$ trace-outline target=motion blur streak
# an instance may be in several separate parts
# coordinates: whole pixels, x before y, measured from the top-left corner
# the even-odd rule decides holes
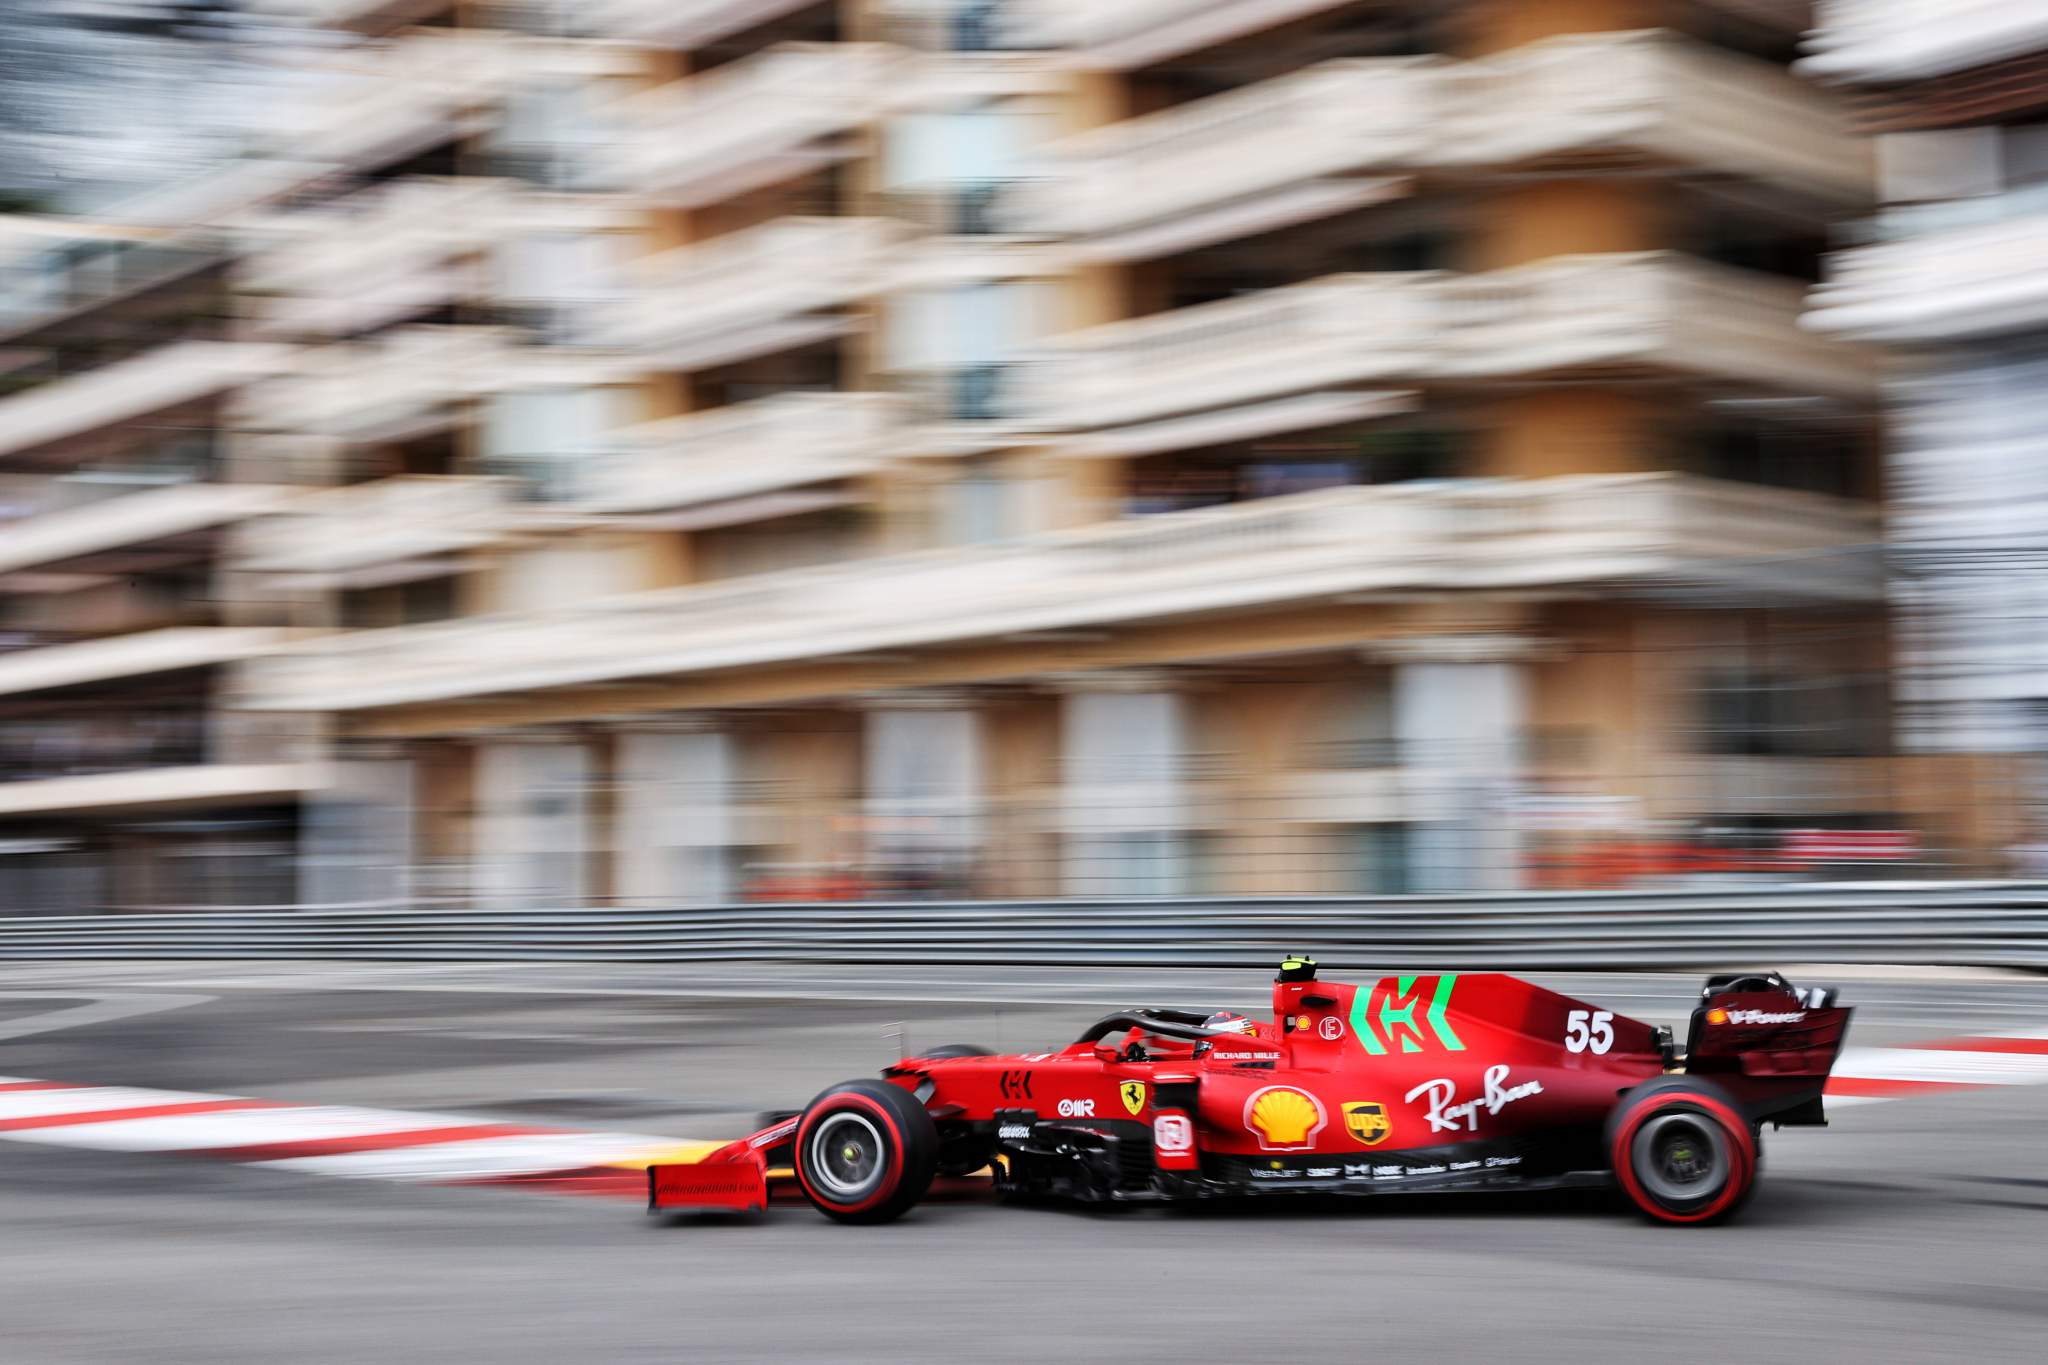
[[[1963,962],[2048,970],[2029,928],[2048,867],[2048,14],[2042,0],[0,0],[0,884],[1,952],[319,951],[324,965],[1,963],[0,1260],[10,1361],[716,1361],[1461,1359],[2038,1359],[2048,993],[2032,978],[1947,974]],[[1732,1229],[1655,1235],[1591,1206],[1116,1220],[949,1204],[868,1237],[794,1218],[652,1226],[616,1203],[479,1197],[465,1183],[631,1198],[648,1161],[685,1160],[919,1044],[1056,1045],[1074,1003],[1252,1005],[1240,982],[1162,965],[1212,906],[1257,920],[1290,896],[1363,928],[1336,944],[1376,972],[1442,940],[1510,970],[1555,961],[1767,967],[1770,944],[1834,962],[1787,906],[1840,898],[1864,957],[1903,973],[1872,982],[1831,1089],[1837,1133],[1770,1141],[1768,1208]],[[350,954],[460,952],[462,910],[517,919],[524,965],[350,966]],[[1699,979],[1580,977],[1574,996],[1682,1027]],[[971,972],[862,961],[851,904],[933,960],[997,944]],[[1075,920],[1067,966],[1014,967],[1030,913]],[[799,965],[758,961],[768,906],[822,944]],[[1745,949],[1641,890],[1716,892]],[[650,910],[696,960],[644,966]],[[571,940],[619,962],[550,963]]]
[[[2043,429],[2040,99],[2048,47],[2033,0],[1894,6],[1870,0],[594,0],[4,0],[0,116],[11,183],[0,240],[0,903],[13,913],[252,906],[550,907],[1528,890],[2039,874],[2045,870],[2048,478],[2026,454]]]

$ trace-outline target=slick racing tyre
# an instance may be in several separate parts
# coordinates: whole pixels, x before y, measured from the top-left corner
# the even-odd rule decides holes
[[[1643,1214],[1655,1221],[1674,1224],[1706,1224],[1727,1218],[1742,1206],[1753,1190],[1760,1167],[1760,1149],[1754,1129],[1722,1092],[1709,1084],[1681,1075],[1652,1081],[1626,1094],[1606,1123],[1606,1149],[1620,1189]]]
[[[817,1097],[804,1111],[794,1139],[794,1169],[805,1196],[825,1215],[845,1223],[876,1224],[895,1220],[924,1196],[936,1171],[939,1145],[935,1124],[921,1102],[900,1086],[874,1080],[854,1080],[832,1087]]]

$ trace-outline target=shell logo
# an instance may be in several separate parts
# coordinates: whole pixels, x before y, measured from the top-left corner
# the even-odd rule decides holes
[[[1308,1093],[1290,1086],[1270,1086],[1255,1092],[1248,1098],[1244,1112],[1244,1125],[1259,1138],[1261,1149],[1268,1151],[1288,1151],[1308,1149],[1327,1122],[1326,1112],[1321,1102]]]

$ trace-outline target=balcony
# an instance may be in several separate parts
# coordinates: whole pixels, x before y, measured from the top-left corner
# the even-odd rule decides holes
[[[317,764],[206,764],[202,763],[50,777],[25,776],[0,783],[0,818],[73,814],[96,815],[130,812],[268,805],[291,801],[325,786],[326,771]]]
[[[1440,374],[1458,378],[1626,377],[1670,373],[1761,388],[1866,399],[1876,396],[1880,381],[1872,356],[1853,346],[1801,330],[1804,287],[1776,277],[1716,265],[1675,253],[1655,252],[1560,257],[1513,269],[1446,281],[1440,288],[1443,357]]]
[[[768,23],[814,4],[815,0],[592,0],[580,22],[594,33],[648,45],[687,50],[701,49],[723,38]]]
[[[1806,42],[1811,55],[1800,63],[1801,74],[1814,79],[1872,85],[1899,84],[1991,64],[2017,56],[2048,51],[2048,9],[2035,0],[1817,0],[1814,30]]]
[[[1100,0],[1017,0],[1011,38],[1017,46],[1066,49],[1077,66],[1099,70],[1124,70],[1149,65],[1269,29],[1312,14],[1342,7],[1351,0],[1125,0],[1111,5]]]
[[[506,382],[512,333],[500,328],[421,326],[393,331],[370,343],[333,345],[302,352],[297,373],[251,390],[244,398],[243,421],[254,428],[322,435],[353,443],[403,440],[459,421],[468,402]]]
[[[1444,165],[1471,167],[1611,170],[1635,162],[1767,182],[1800,196],[1859,206],[1874,197],[1875,165],[1872,143],[1854,133],[1838,101],[1766,63],[1724,53],[1668,31],[1646,30],[1556,37],[1457,68],[1456,114],[1443,134]]]
[[[616,598],[561,609],[330,637],[255,661],[244,670],[241,705],[252,710],[349,711],[866,654],[940,648],[1046,631],[1098,628],[1190,615],[1256,612],[1380,593],[1543,590],[1607,598],[1620,591],[1674,592],[1733,587],[1752,600],[1880,601],[1876,513],[1858,504],[1671,475],[1639,475],[1339,489],[1063,533],[970,551],[939,551]]]
[[[0,696],[221,665],[254,657],[288,639],[288,632],[266,628],[199,627],[166,629],[32,648],[0,655]]]
[[[287,355],[286,348],[270,345],[185,340],[165,345],[135,357],[48,382],[0,400],[0,457],[24,453],[209,398],[277,370]]]
[[[358,485],[299,494],[271,515],[242,529],[235,566],[246,571],[315,575],[338,574],[461,552],[489,544],[506,535],[513,512],[509,480],[473,476],[401,476]]]
[[[112,550],[161,542],[230,525],[262,514],[276,505],[284,490],[266,486],[193,483],[131,494],[32,518],[10,526],[0,538],[0,574],[61,564]]]
[[[2048,201],[2007,197],[1955,206],[1966,214],[1985,213],[1992,221],[1964,222],[1835,256],[1832,278],[1812,295],[1808,326],[1822,333],[1890,343],[1951,342],[2048,328]]]
[[[914,231],[902,223],[880,219],[785,218],[696,245],[648,257],[632,268],[633,284],[623,297],[608,304],[598,330],[604,342],[645,352],[648,359],[672,368],[700,368],[818,342],[851,331],[857,324],[845,309],[884,290],[899,256],[896,248]]]
[[[1047,151],[1043,179],[1020,187],[1011,216],[1022,231],[1091,239],[1083,253],[1097,259],[1139,258],[1235,237],[1373,202],[1405,189],[1405,182],[1386,178],[1434,163],[1442,122],[1448,117],[1453,65],[1433,58],[1339,61],[1103,128],[1056,144]]]
[[[318,73],[319,79],[299,104],[278,111],[274,151],[283,159],[367,170],[395,163],[424,150],[483,131],[493,120],[492,106],[515,86],[544,80],[631,76],[637,67],[632,52],[617,46],[485,31],[413,29],[398,39],[346,52]]]
[[[598,463],[573,510],[603,513],[648,513],[776,493],[854,478],[874,472],[892,453],[906,426],[902,405],[888,395],[855,393],[794,393],[636,427],[622,434],[622,448]],[[765,509],[784,505],[768,500]]]
[[[1334,385],[1411,380],[1431,372],[1438,340],[1437,301],[1441,274],[1336,275],[1309,283],[1092,328],[1056,339],[1025,366],[1018,404],[1028,423],[1060,430],[1089,430],[1237,404],[1275,399]]]
[[[671,207],[689,207],[733,197],[759,187],[795,178],[863,153],[857,134],[878,120],[915,76],[917,57],[885,44],[789,44],[623,100],[618,107],[620,145],[612,154],[608,180]]]
[[[261,306],[260,317],[269,330],[287,333],[346,333],[366,330],[484,292],[489,277],[482,256],[509,237],[516,188],[508,181],[482,179],[414,178],[355,195],[325,209],[288,216],[273,227],[286,238],[257,255],[244,270],[242,286],[253,293],[275,295]]]

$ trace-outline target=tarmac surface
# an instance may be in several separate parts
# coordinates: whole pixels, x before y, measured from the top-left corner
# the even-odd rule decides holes
[[[2009,1084],[1837,1108],[1831,1129],[1766,1133],[1766,1181],[1740,1222],[1712,1230],[1650,1227],[1601,1198],[1366,1200],[1330,1208],[1095,1214],[963,1200],[929,1205],[886,1229],[839,1228],[799,1206],[758,1219],[649,1220],[630,1199],[336,1178],[257,1165],[0,1140],[0,1361],[40,1362],[274,1362],[1165,1361],[1571,1360],[2034,1361],[2048,1354],[2048,1085]],[[188,963],[0,964],[0,1076],[262,1097],[301,1104],[452,1112],[488,1121],[719,1139],[912,1049],[961,1040],[1008,1051],[1057,1047],[1107,1008],[1135,1003],[1255,1008],[1270,990],[1259,973],[1046,969],[984,974],[974,982],[927,970]],[[1833,981],[1859,1010],[1851,1043],[1884,1049],[1940,1038],[2048,1031],[2048,980],[1993,975],[1788,970],[1795,980]],[[1537,974],[1543,983],[1653,1023],[1682,1023],[1701,977]]]

